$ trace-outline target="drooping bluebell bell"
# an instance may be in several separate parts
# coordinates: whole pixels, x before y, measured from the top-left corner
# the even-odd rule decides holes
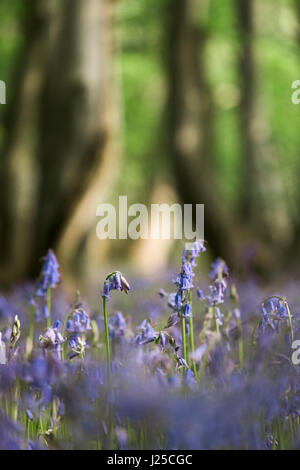
[[[197,288],[197,297],[201,300],[205,300],[205,296],[203,292],[200,288]]]
[[[182,306],[182,299],[181,292],[178,292],[175,296],[175,306],[174,308],[179,312],[181,310]]]
[[[103,293],[102,292],[102,297],[105,297],[108,301],[110,297],[109,292],[110,294],[110,285],[108,281],[107,280],[104,284]]]
[[[38,296],[45,296],[48,288],[53,289],[59,284],[60,280],[59,265],[53,251],[49,249],[45,257],[40,276],[40,278],[36,287],[35,294]]]
[[[191,307],[189,303],[186,303],[183,310],[182,315],[185,318],[189,318],[191,315]]]
[[[47,304],[44,304],[43,307],[43,317],[45,318],[49,318],[49,310]]]
[[[29,421],[33,421],[34,418],[32,413],[28,408],[26,411],[26,415]]]

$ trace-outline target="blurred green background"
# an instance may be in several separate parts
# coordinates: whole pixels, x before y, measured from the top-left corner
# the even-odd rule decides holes
[[[300,106],[292,104],[292,82],[300,78],[300,0],[5,0],[0,0],[0,77],[7,85],[7,105],[0,105],[0,213],[1,217],[0,248],[1,265],[0,279],[3,286],[34,276],[39,266],[39,260],[49,246],[53,248],[67,271],[81,275],[106,264],[127,263],[145,274],[164,270],[182,247],[180,243],[124,240],[99,241],[96,236],[96,206],[103,202],[117,203],[119,195],[127,194],[129,203],[173,202],[205,204],[205,233],[210,256],[223,256],[236,274],[256,273],[264,278],[297,271],[300,248],[299,182],[300,170]]]

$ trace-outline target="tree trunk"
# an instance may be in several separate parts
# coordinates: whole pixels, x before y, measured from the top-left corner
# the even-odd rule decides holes
[[[201,24],[201,18],[196,16],[195,8],[199,9],[200,1],[184,0],[173,0],[168,3],[169,9],[167,15],[169,22],[168,72],[169,94],[169,100],[167,105],[168,115],[168,144],[173,162],[179,195],[184,203],[205,203],[205,236],[214,254],[226,258],[233,265],[237,265],[238,248],[237,237],[232,218],[222,203],[217,183],[214,177],[212,161],[214,153],[213,145],[214,139],[214,119],[210,91],[205,76],[205,66],[204,59],[206,36]]]
[[[8,282],[35,274],[39,266],[39,259],[49,247],[55,248],[61,243],[61,254],[70,259],[96,222],[96,205],[102,201],[104,189],[113,182],[116,165],[115,129],[119,126],[115,103],[117,97],[113,90],[113,65],[114,43],[112,31],[115,2],[110,0],[32,0],[34,18],[28,34],[27,57],[19,84],[20,92],[14,106],[5,149],[5,157],[9,167],[7,183],[17,189],[17,195],[13,189],[8,200],[10,205],[6,211],[10,223],[7,238],[2,240],[2,249],[8,245],[7,266],[12,267],[9,277],[6,269],[2,270]]]
[[[287,201],[279,164],[277,150],[271,139],[271,133],[266,115],[268,107],[261,94],[256,61],[255,46],[254,8],[256,4],[254,0],[236,0],[236,7],[239,35],[240,33],[239,69],[241,100],[239,111],[240,132],[243,163],[243,175],[241,181],[241,195],[240,212],[243,223],[249,226],[250,233],[252,232],[252,243],[257,245],[264,264],[264,269],[273,267],[279,259],[275,260],[270,248],[276,249],[287,247],[291,240],[291,226]],[[256,6],[259,10],[259,1]]]
[[[58,0],[26,0],[26,17],[24,23],[24,33],[25,41],[23,49],[20,54],[19,62],[15,76],[14,92],[11,100],[7,104],[5,143],[1,151],[0,192],[1,190],[0,216],[2,223],[0,234],[0,255],[1,259],[0,280],[8,284],[13,280],[19,278],[29,262],[32,242],[32,217],[36,196],[35,190],[37,175],[34,156],[36,149],[36,132],[39,98],[46,71],[46,64],[51,48],[51,38],[55,24],[55,19],[53,11]]]

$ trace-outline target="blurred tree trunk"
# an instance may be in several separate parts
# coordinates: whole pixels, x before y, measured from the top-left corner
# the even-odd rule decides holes
[[[287,247],[291,240],[291,224],[281,172],[278,152],[272,142],[270,127],[267,117],[268,108],[260,91],[259,74],[254,44],[256,35],[254,24],[254,6],[256,6],[258,15],[260,4],[252,0],[236,0],[236,7],[240,46],[238,63],[241,93],[241,102],[239,110],[239,115],[242,155],[243,161],[243,176],[241,182],[241,195],[240,212],[243,223],[248,225],[252,238],[252,243],[257,245],[259,259],[258,263],[262,265],[264,270],[270,269],[280,260],[273,257],[270,248],[276,249]]]
[[[36,169],[35,155],[37,134],[36,129],[40,94],[46,71],[46,64],[51,48],[51,37],[55,22],[54,10],[55,2],[44,0],[25,0],[23,24],[24,44],[19,54],[19,62],[16,69],[12,97],[7,106],[5,142],[1,152],[0,189],[1,193],[0,214],[1,223],[0,238],[0,255],[1,259],[0,278],[9,284],[11,279],[18,278],[29,261],[32,242],[32,217],[34,209],[36,194],[35,190],[37,174]]]
[[[255,215],[255,210],[257,171],[255,163],[255,135],[253,131],[253,124],[255,121],[255,64],[253,46],[253,13],[252,8],[253,4],[253,0],[246,0],[242,1],[236,0],[236,5],[241,42],[239,62],[239,70],[241,93],[240,118],[240,130],[242,142],[243,160],[243,172],[241,190],[242,190],[241,205],[241,214],[245,221],[251,222]]]
[[[237,265],[238,245],[237,235],[232,218],[222,203],[217,182],[214,176],[212,161],[214,152],[213,144],[214,140],[214,118],[209,87],[205,77],[205,52],[206,34],[204,29],[201,25],[200,0],[170,0],[168,4],[167,18],[168,22],[168,75],[169,99],[167,104],[168,118],[168,147],[172,157],[179,195],[184,203],[205,204],[205,236],[214,255],[222,256],[230,261],[232,265]]]
[[[41,175],[38,194],[39,203],[36,221],[36,238],[34,259],[41,255],[49,245],[56,247],[65,231],[64,239],[61,243],[61,258],[66,251],[69,261],[76,249],[96,221],[96,206],[101,202],[104,190],[111,184],[117,167],[115,159],[117,154],[114,144],[116,127],[118,123],[116,102],[117,96],[114,92],[113,68],[114,40],[113,34],[114,2],[107,0],[64,0],[61,15],[61,31],[57,38],[56,52],[50,63],[41,103],[39,160],[41,164]]]
[[[7,265],[12,267],[10,274],[3,268],[4,276],[9,281],[35,274],[40,259],[49,247],[56,248],[62,241],[62,256],[66,247],[68,259],[75,254],[83,240],[96,222],[96,205],[102,201],[104,187],[112,183],[116,165],[116,147],[110,143],[114,140],[118,121],[116,110],[117,95],[113,91],[113,64],[114,44],[112,31],[115,2],[110,0],[31,0],[33,18],[31,26],[27,33],[26,60],[19,81],[20,92],[12,110],[4,156],[9,166],[7,185],[18,189],[8,193],[6,211],[10,223],[7,239],[2,241],[1,252],[6,247]],[[66,232],[71,233],[69,245],[61,240]],[[81,202],[84,198],[89,204],[83,212]]]

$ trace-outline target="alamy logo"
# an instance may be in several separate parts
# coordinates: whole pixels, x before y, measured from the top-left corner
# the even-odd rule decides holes
[[[4,81],[0,80],[0,104],[6,104],[6,85]]]
[[[118,210],[111,204],[100,204],[97,208],[96,215],[102,219],[97,223],[96,234],[99,239],[125,239],[129,238],[134,240],[139,239],[179,239],[187,241],[192,241],[195,239],[204,240],[204,204],[196,204],[193,212],[193,204],[184,204],[182,211],[182,206],[177,203],[170,205],[165,203],[161,204],[151,204],[150,209],[150,215],[146,205],[137,203],[133,204],[128,207],[127,196],[119,196],[119,205]],[[195,223],[193,228],[193,219]]]
[[[292,103],[297,105],[298,104],[300,103],[300,80],[297,80],[292,83],[292,88],[297,90],[293,92],[291,98]]]

